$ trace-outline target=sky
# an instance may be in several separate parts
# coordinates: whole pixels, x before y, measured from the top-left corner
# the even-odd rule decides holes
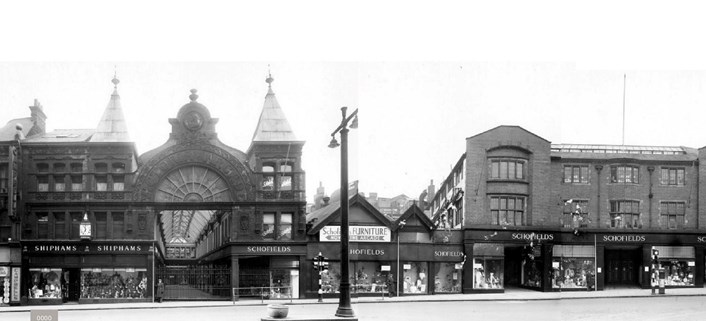
[[[48,129],[95,128],[110,97],[114,72],[121,81],[118,87],[130,134],[141,154],[167,141],[170,130],[169,121],[188,100],[189,89],[198,89],[199,99],[219,121],[215,127],[222,142],[245,152],[249,146],[267,91],[266,76],[271,71],[274,92],[297,137],[305,141],[302,164],[306,174],[307,199],[311,201],[320,182],[330,195],[340,184],[340,149],[327,149],[331,133],[341,121],[340,107],[359,108],[359,128],[350,131],[349,181],[359,180],[359,191],[389,198],[401,194],[416,198],[431,181],[440,183],[465,151],[465,139],[500,125],[518,125],[554,143],[648,145],[706,147],[706,138],[699,130],[706,115],[706,53],[699,30],[706,30],[697,2],[674,2],[668,7],[649,2],[621,2],[597,1],[588,6],[562,1],[515,2],[503,1],[493,3],[440,1],[431,6],[415,3],[400,5],[362,1],[355,5],[318,1],[291,3],[278,0],[260,4],[224,6],[214,0],[196,4],[175,0],[169,8],[153,3],[123,2],[106,8],[88,1],[68,1],[83,7],[81,12],[66,10],[66,6],[43,1],[42,11],[25,4],[12,5],[0,28],[19,31],[6,34],[0,61],[0,124],[27,115],[35,97],[44,105]],[[154,12],[169,12],[155,18]]]

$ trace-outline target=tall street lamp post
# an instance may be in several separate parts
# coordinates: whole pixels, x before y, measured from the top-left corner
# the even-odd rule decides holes
[[[341,147],[341,186],[340,190],[341,206],[341,273],[340,290],[339,305],[335,315],[338,317],[354,317],[355,314],[351,306],[351,302],[349,272],[349,225],[348,214],[349,210],[348,189],[348,139],[347,141],[348,128],[357,128],[357,109],[349,116],[346,115],[347,107],[341,107],[342,116],[342,120],[340,125],[331,133],[332,139],[328,147],[332,148]],[[341,139],[341,144],[338,143],[335,138],[336,133],[340,133]],[[348,124],[352,119],[352,124]]]
[[[396,292],[396,296],[398,296],[399,298],[400,292],[400,271],[404,271],[400,267],[400,231],[406,224],[406,222],[407,221],[403,220],[398,223],[397,234],[397,273]]]

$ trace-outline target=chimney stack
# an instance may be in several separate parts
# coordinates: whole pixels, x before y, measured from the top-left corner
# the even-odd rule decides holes
[[[31,113],[31,119],[33,123],[33,127],[28,132],[27,136],[31,136],[39,134],[43,134],[46,133],[46,121],[47,117],[43,111],[43,108],[41,104],[38,99],[34,99],[34,104],[31,106],[29,106]]]

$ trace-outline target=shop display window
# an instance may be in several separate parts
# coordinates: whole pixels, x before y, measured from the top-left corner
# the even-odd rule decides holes
[[[666,261],[660,260],[659,263],[665,272],[665,286],[694,286],[695,261],[691,260],[672,260]]]
[[[30,275],[29,296],[31,298],[62,298],[62,284],[61,279],[62,271],[61,269],[39,268],[34,268],[29,270]]]
[[[81,271],[81,298],[98,299],[116,299],[145,298],[147,294],[148,279],[146,269],[122,268],[83,268]]]
[[[540,288],[542,287],[542,276],[543,266],[541,258],[536,257],[533,259],[529,259],[523,260],[522,265],[522,285],[527,287]]]
[[[595,263],[593,258],[580,258],[554,257],[552,260],[552,271],[551,280],[553,289],[582,289],[595,290]]]
[[[426,294],[427,292],[428,275],[427,274],[428,268],[428,264],[425,262],[408,262],[403,264],[404,276],[403,280],[403,284],[402,293],[421,294]]]
[[[504,263],[502,258],[490,257],[475,257],[473,263],[474,274],[473,287],[475,289],[503,289],[503,281],[504,273],[503,271]]]
[[[350,262],[349,267],[350,288],[352,293],[376,293],[387,292],[385,281],[386,281],[388,273],[380,271],[383,263],[377,262]],[[340,288],[341,272],[340,262],[330,262],[328,270],[324,271],[321,276],[322,286],[321,286],[323,293],[338,293]]]
[[[462,263],[438,263],[435,265],[434,284],[434,293],[461,293],[462,289]]]

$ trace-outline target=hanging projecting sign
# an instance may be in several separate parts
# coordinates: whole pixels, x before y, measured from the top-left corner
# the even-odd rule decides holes
[[[391,242],[391,234],[390,229],[384,226],[349,226],[349,242]],[[336,242],[340,241],[341,235],[340,230],[340,226],[326,226],[321,229],[319,234],[321,242]]]

